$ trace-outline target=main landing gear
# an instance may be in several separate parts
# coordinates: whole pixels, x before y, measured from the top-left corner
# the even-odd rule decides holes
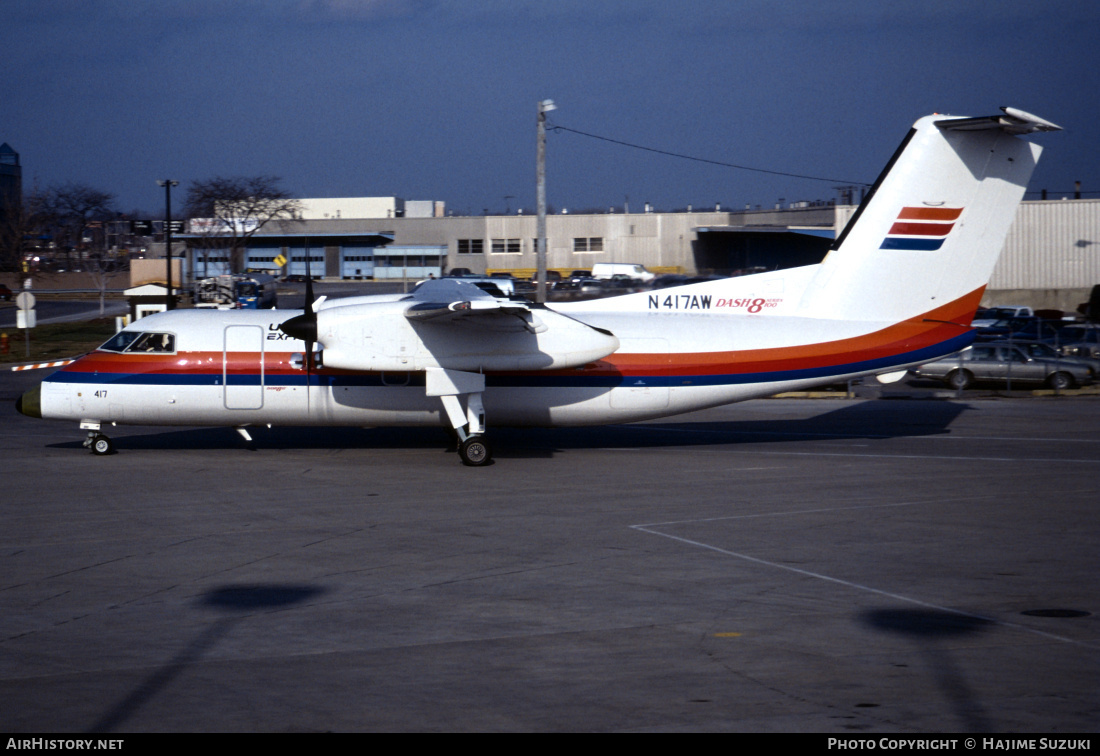
[[[426,390],[428,396],[438,396],[441,400],[451,425],[459,439],[458,452],[463,464],[470,466],[481,466],[491,463],[492,449],[484,434],[485,428],[485,412],[482,402],[485,380],[483,374],[435,368],[426,371]]]
[[[464,464],[471,466],[481,466],[487,464],[491,459],[491,448],[486,438],[481,435],[469,436],[459,444],[458,452]]]

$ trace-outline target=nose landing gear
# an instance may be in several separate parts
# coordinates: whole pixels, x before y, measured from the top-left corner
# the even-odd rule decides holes
[[[101,456],[112,454],[114,450],[113,442],[109,437],[101,433],[91,430],[83,444],[84,448],[89,448],[93,454]]]
[[[99,421],[85,420],[80,423],[80,429],[88,431],[87,436],[83,444],[84,448],[88,448],[94,454],[100,456],[108,455],[114,453],[114,448],[112,440],[106,435],[100,432],[101,426]]]

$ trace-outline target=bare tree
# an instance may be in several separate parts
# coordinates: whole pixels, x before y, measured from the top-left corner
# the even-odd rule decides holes
[[[25,277],[31,275],[35,272],[33,268],[24,266],[24,256],[33,237],[45,235],[45,225],[43,213],[43,195],[37,192],[28,193],[20,202],[9,202],[5,204],[4,211],[0,216],[0,270],[18,272]]]
[[[77,251],[79,260],[84,258],[85,251],[96,246],[96,229],[91,229],[90,224],[98,222],[101,231],[103,221],[115,216],[113,208],[114,195],[83,184],[71,183],[50,188],[42,195],[41,208],[41,217],[44,224],[49,230],[58,249],[64,249],[71,268],[71,252]],[[93,241],[86,242],[87,237]],[[84,235],[90,231],[90,236]]]
[[[229,269],[225,272],[239,272],[244,268],[245,252],[248,240],[266,224],[273,219],[293,219],[300,214],[301,204],[278,185],[281,179],[271,176],[250,177],[218,177],[205,181],[193,181],[188,189],[185,213],[191,220],[189,232],[199,238],[191,244],[207,253],[212,250],[224,250],[229,260]]]

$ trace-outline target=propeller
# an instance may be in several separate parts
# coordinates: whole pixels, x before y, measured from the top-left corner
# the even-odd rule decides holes
[[[314,309],[314,298],[310,262],[311,255],[307,243],[306,248],[306,286],[304,310],[303,314],[289,319],[278,326],[281,331],[291,337],[305,342],[305,353],[307,381],[307,402],[314,363],[313,349],[317,339],[317,318]]]

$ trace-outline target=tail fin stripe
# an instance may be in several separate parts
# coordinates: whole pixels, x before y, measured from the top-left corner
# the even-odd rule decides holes
[[[903,207],[898,217],[899,220],[944,221],[954,221],[958,219],[964,208],[939,208],[917,207]]]
[[[926,239],[904,238],[886,238],[879,249],[890,250],[933,251],[939,250],[944,243],[945,239]]]
[[[893,224],[888,233],[892,235],[923,236],[947,236],[954,226],[954,223],[923,223],[901,222],[900,221]]]

